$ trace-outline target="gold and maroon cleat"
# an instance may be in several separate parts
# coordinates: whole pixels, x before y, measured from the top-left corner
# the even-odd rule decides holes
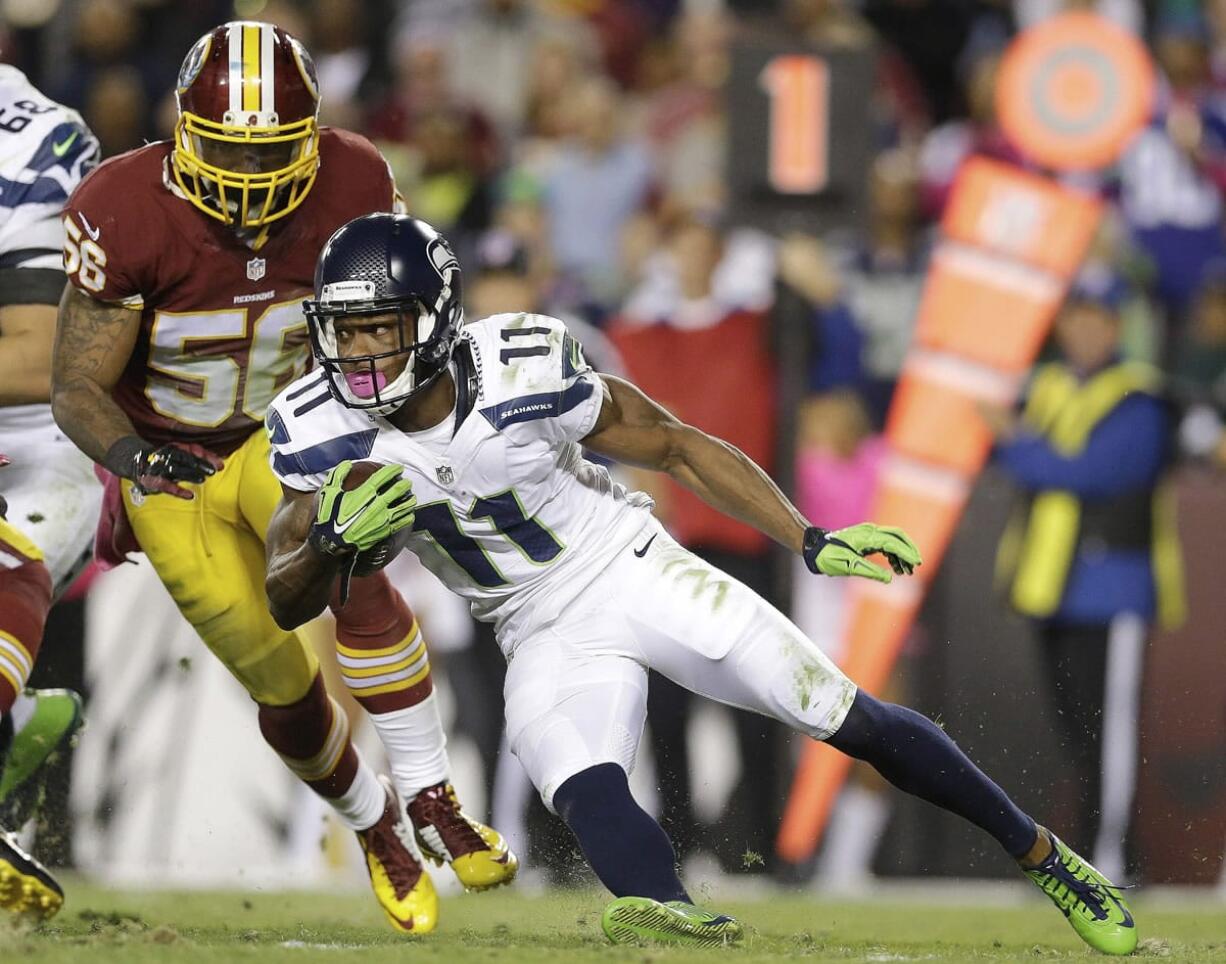
[[[407,807],[416,833],[416,840],[424,856],[438,865],[449,863],[460,882],[469,891],[480,891],[510,883],[517,874],[518,860],[500,833],[464,814],[451,783],[440,783],[421,791]]]
[[[392,926],[406,934],[427,934],[436,927],[438,916],[438,900],[431,879],[424,869],[411,826],[406,819],[398,796],[386,778],[380,777],[389,798],[379,822],[366,830],[356,832],[364,853],[373,890]]]

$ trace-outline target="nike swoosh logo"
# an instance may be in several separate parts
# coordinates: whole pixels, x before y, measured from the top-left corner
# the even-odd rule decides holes
[[[642,548],[634,550],[635,555],[640,558],[644,557],[649,548],[656,537],[656,534],[653,534]]]
[[[344,533],[361,515],[360,511],[351,516],[345,521],[343,523],[338,520],[333,526],[334,530],[339,534]]]
[[[78,212],[78,218],[87,233],[92,240],[97,241],[100,235],[100,228],[96,228],[89,224],[88,220],[83,213]]]
[[[52,145],[52,152],[57,157],[63,157],[68,151],[79,135],[79,131],[73,131],[66,140]]]
[[[1136,926],[1130,912],[1114,895],[1108,892],[1107,899],[1103,901],[1104,905],[1104,910],[1107,911],[1108,918],[1115,917],[1118,919],[1114,921],[1124,927],[1130,928]],[[1111,914],[1112,907],[1118,914]]]

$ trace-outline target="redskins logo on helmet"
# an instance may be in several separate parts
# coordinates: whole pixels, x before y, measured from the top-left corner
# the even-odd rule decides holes
[[[264,23],[233,21],[216,28],[198,39],[181,66],[176,92],[179,113],[171,164],[177,185],[191,203],[211,217],[240,228],[256,228],[288,215],[304,201],[314,182],[318,168],[318,87],[313,62],[301,43],[278,27]]]

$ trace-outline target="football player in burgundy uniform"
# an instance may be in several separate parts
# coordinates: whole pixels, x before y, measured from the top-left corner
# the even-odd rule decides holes
[[[179,116],[173,141],[153,143],[105,162],[79,186],[64,209],[66,271],[71,282],[61,302],[53,372],[53,413],[64,432],[111,474],[116,529],[128,526],[186,618],[257,703],[260,731],[292,771],[329,802],[360,839],[377,897],[394,927],[422,934],[435,926],[438,901],[420,858],[449,862],[466,888],[481,889],[510,881],[517,864],[500,835],[463,814],[448,780],[445,744],[422,637],[410,610],[380,573],[354,579],[346,603],[334,596],[340,667],[348,688],[367,711],[387,750],[395,786],[376,776],[351,745],[346,715],[326,693],[317,660],[306,641],[272,621],[264,592],[264,539],[281,490],[268,465],[269,442],[261,421],[274,394],[304,371],[308,357],[302,299],[312,291],[315,258],[331,233],[355,215],[398,208],[397,191],[384,158],[360,135],[317,126],[319,99],[313,64],[299,41],[270,24],[231,21],[200,37],[183,62],[177,86]]]

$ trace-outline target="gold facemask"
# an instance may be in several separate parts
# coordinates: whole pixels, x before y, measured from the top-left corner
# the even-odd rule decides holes
[[[284,125],[237,126],[218,123],[184,110],[176,124],[172,166],[177,185],[193,205],[217,221],[243,228],[256,228],[283,218],[303,203],[317,176],[319,156],[318,124],[313,116]],[[258,170],[246,172],[234,169],[236,161]]]

